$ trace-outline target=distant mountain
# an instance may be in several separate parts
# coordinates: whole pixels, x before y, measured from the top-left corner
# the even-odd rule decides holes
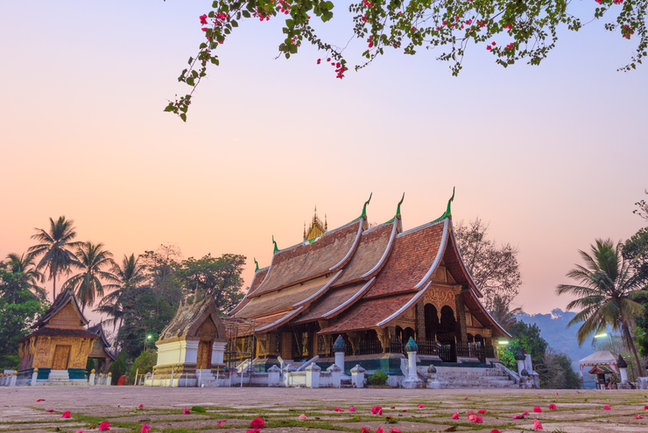
[[[541,332],[541,336],[546,340],[550,348],[555,352],[565,354],[571,358],[572,362],[572,368],[577,372],[580,370],[578,361],[595,351],[590,342],[585,342],[579,348],[577,335],[578,325],[568,327],[568,323],[577,313],[563,311],[560,309],[553,309],[550,314],[535,314],[531,315],[524,313],[517,315],[516,319],[528,324],[534,324],[538,326]],[[593,387],[593,378],[584,371],[585,387],[588,388]]]

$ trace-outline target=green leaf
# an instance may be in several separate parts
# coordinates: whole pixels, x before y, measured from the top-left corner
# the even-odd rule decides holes
[[[187,117],[185,113],[182,113],[181,112],[180,117],[183,121],[184,122],[186,122]]]

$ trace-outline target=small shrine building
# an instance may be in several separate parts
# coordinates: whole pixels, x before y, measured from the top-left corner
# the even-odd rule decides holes
[[[200,384],[207,384],[214,380],[213,372],[223,366],[226,343],[226,331],[223,321],[219,316],[214,300],[208,297],[200,301],[180,305],[174,317],[162,331],[156,345],[158,349],[157,361],[151,379],[147,381],[147,385],[183,386],[196,386]]]
[[[30,380],[33,371],[37,369],[37,376],[39,381],[59,382],[73,382],[86,383],[86,365],[94,344],[100,335],[87,329],[88,321],[83,314],[71,289],[66,289],[60,293],[50,307],[30,328],[36,329],[21,341],[19,347],[20,358],[18,383],[24,383]]]
[[[275,243],[272,261],[268,267],[256,269],[253,280],[243,300],[229,313],[230,317],[251,320],[254,324],[253,332],[237,339],[237,350],[244,351],[250,346],[255,358],[294,360],[307,360],[319,355],[318,363],[333,358],[332,344],[338,335],[342,335],[346,344],[347,363],[354,365],[359,362],[369,369],[398,370],[400,363],[388,360],[403,357],[404,347],[411,336],[417,343],[421,357],[428,356],[431,362],[446,362],[473,361],[481,364],[488,358],[494,358],[493,341],[499,337],[510,337],[481,304],[482,293],[473,280],[461,257],[453,228],[451,209],[454,191],[444,214],[428,223],[403,231],[400,201],[393,219],[374,227],[368,227],[366,208],[372,197],[365,203],[361,215],[346,224],[331,230],[315,215],[301,243],[281,250]]]

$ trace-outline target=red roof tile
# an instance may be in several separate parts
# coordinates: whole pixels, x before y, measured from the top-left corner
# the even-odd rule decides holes
[[[344,272],[335,284],[336,287],[360,280],[367,280],[377,273],[380,268],[379,263],[386,252],[392,233],[395,237],[396,232],[394,230],[398,224],[395,220],[393,223],[380,225],[362,233],[357,249],[352,258],[345,268]],[[369,271],[373,271],[370,275],[366,275]]]
[[[385,265],[378,275],[375,284],[364,297],[368,299],[376,297],[387,296],[393,294],[419,290],[415,286],[424,278],[435,260],[442,241],[445,219],[440,222],[428,225],[399,234],[394,242],[393,248]]]
[[[351,258],[352,254],[358,243],[364,220],[360,218],[344,226],[326,233],[313,243],[293,247],[277,252],[274,256],[268,275],[260,286],[251,296],[255,297],[326,274],[339,269]]]
[[[321,334],[338,333],[371,328],[376,328],[378,323],[396,312],[400,307],[408,302],[414,295],[413,293],[387,297],[365,300],[355,305],[340,316],[336,318],[334,323],[320,331]]]

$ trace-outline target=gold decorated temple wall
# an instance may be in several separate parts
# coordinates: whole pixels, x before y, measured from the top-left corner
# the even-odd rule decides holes
[[[21,370],[33,368],[47,368],[55,370],[74,369],[85,369],[88,357],[91,351],[95,338],[71,336],[32,336],[22,342],[19,348],[19,355],[21,360],[19,368]]]

